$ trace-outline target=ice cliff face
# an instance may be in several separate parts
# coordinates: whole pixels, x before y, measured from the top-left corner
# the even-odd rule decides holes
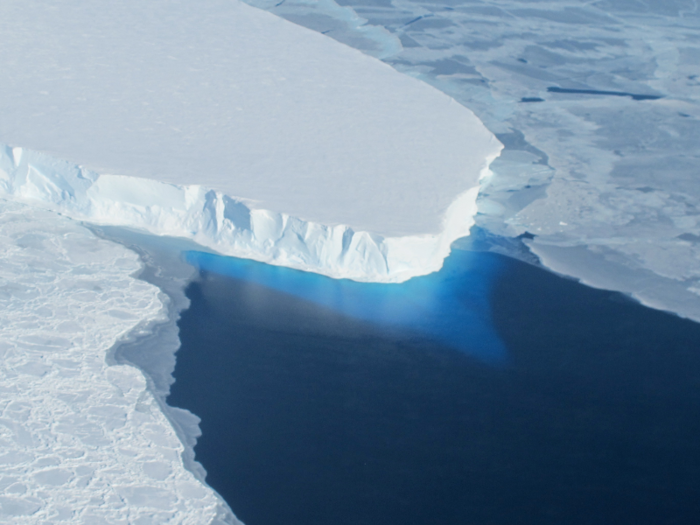
[[[42,206],[79,220],[138,228],[155,234],[185,237],[217,252],[317,272],[333,277],[394,283],[439,269],[453,239],[467,234],[472,224],[479,182],[503,146],[472,112],[438,90],[348,46],[236,0],[157,0],[147,3],[127,0],[88,10],[77,0],[52,0],[50,11],[43,2],[9,0],[0,4],[0,68],[9,80],[0,84],[0,145],[0,189],[7,197]]]
[[[419,264],[430,272],[435,251],[442,253],[442,233],[452,220],[454,199],[479,185],[479,177],[502,146],[471,111],[440,91],[346,45],[235,0],[154,0],[147,3],[127,0],[89,9],[75,0],[38,1],[6,0],[0,4],[0,68],[8,81],[0,84],[0,142],[68,161],[94,173],[148,179],[167,185],[130,181],[129,189],[115,179],[101,178],[88,190],[83,182],[71,180],[71,168],[35,158],[28,160],[31,181],[41,174],[66,188],[86,217],[134,213],[154,231],[163,232],[165,222],[175,229],[169,233],[190,236],[195,227],[207,228],[208,245],[237,246],[235,253],[249,252],[264,260],[321,270],[335,276],[359,276],[357,257],[369,265],[365,278],[403,279]],[[21,191],[44,201],[43,182]],[[11,193],[24,184],[26,177],[20,172]],[[406,245],[419,262],[404,261]],[[237,204],[226,201],[221,195],[247,199]],[[401,237],[401,251],[387,238]],[[61,193],[47,189],[51,202]]]
[[[255,207],[250,202],[233,198],[199,185],[177,185],[141,178],[98,174],[42,154],[5,146],[0,152],[0,193],[8,197],[58,212],[68,217],[93,223],[126,226],[155,234],[188,238],[216,252],[319,273],[336,278],[347,278],[364,281],[399,282],[440,269],[453,240],[468,234],[476,209],[477,186],[459,195],[447,210],[440,233],[398,237],[387,237],[360,231],[344,225],[330,226]],[[484,158],[481,175],[487,174],[491,158]]]
[[[0,316],[2,323],[0,405],[0,489],[0,517],[24,524],[65,520],[75,523],[236,523],[226,505],[202,482],[203,474],[193,461],[194,417],[165,406],[175,331],[160,339],[167,312],[178,314],[157,289],[133,277],[140,267],[136,254],[93,235],[74,221],[128,227],[152,234],[187,238],[213,251],[343,278],[394,283],[439,269],[454,239],[467,234],[473,222],[479,185],[502,146],[475,115],[443,93],[349,47],[234,0],[127,0],[90,5],[74,0],[8,0],[0,3],[0,160]],[[129,368],[125,340],[139,344],[142,339],[160,348],[137,348],[164,369]]]

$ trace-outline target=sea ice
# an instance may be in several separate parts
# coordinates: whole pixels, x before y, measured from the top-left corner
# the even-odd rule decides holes
[[[132,276],[142,267],[136,254],[117,244],[100,239],[85,228],[53,213],[0,199],[0,323],[3,332],[0,341],[0,489],[0,521],[20,525],[63,521],[78,524],[111,523],[237,523],[224,502],[183,464],[185,448],[150,389],[142,372],[132,366],[107,364],[108,354],[117,342],[138,327],[167,320],[161,290]]]
[[[0,4],[1,65],[0,109],[0,191],[34,207],[0,201],[0,235],[6,248],[0,258],[0,295],[3,329],[0,410],[0,515],[17,523],[66,520],[79,523],[155,520],[198,524],[233,517],[216,495],[196,478],[202,474],[190,457],[195,417],[179,412],[163,416],[160,400],[170,376],[150,369],[149,384],[138,369],[104,361],[117,340],[145,329],[167,311],[156,288],[131,277],[139,266],[134,254],[41,207],[95,223],[138,227],[152,233],[185,236],[213,250],[359,280],[400,280],[439,268],[452,240],[467,233],[473,221],[479,181],[501,148],[479,119],[507,146],[479,195],[477,225],[505,237],[529,233],[527,243],[546,266],[594,285],[625,291],[650,305],[700,320],[700,296],[697,164],[700,111],[697,98],[700,19],[696,2],[530,2],[518,0],[467,1],[343,0],[341,7],[329,0],[249,1],[383,59],[397,70],[426,81],[476,112],[477,116],[426,85],[323,37],[231,0],[126,2],[92,5],[71,0],[5,1]],[[604,92],[659,97],[644,100]]]
[[[0,296],[3,328],[0,409],[1,516],[18,524],[66,520],[72,523],[237,523],[226,504],[202,482],[205,473],[192,459],[197,417],[163,405],[170,378],[176,308],[153,286],[132,276],[140,267],[136,253],[97,237],[71,219],[133,227],[155,234],[186,237],[217,251],[360,280],[398,281],[439,269],[452,241],[470,231],[479,183],[503,147],[470,111],[442,93],[344,45],[233,0],[125,2],[90,5],[75,0],[9,1],[0,3],[1,67],[0,99],[0,181],[0,211],[0,234],[5,249],[0,257]],[[339,9],[347,27],[362,31],[380,57],[401,47],[385,30],[360,30],[361,22]],[[133,339],[141,343],[141,361],[128,354]]]

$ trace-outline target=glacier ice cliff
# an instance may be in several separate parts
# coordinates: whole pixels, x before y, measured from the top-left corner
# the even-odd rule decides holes
[[[177,343],[175,321],[182,301],[133,276],[143,270],[134,251],[99,238],[79,223],[128,227],[153,235],[185,238],[213,251],[342,278],[396,283],[440,268],[453,240],[467,234],[475,219],[478,188],[503,146],[473,113],[440,91],[356,50],[236,0],[128,0],[90,5],[74,0],[8,0],[0,3],[0,231],[5,250],[0,258],[0,295],[2,324],[0,402],[2,455],[0,516],[21,524],[66,520],[76,523],[237,523],[231,511],[203,481],[204,473],[194,461],[192,448],[198,433],[196,416],[165,405]],[[366,30],[378,57],[395,52],[399,43],[385,31]],[[341,9],[347,27],[362,31],[362,21]]]
[[[45,204],[75,218],[141,227],[153,233],[185,236],[220,252],[358,280],[399,281],[438,269],[453,239],[468,233],[479,183],[503,146],[470,110],[436,89],[346,45],[236,0],[157,0],[147,3],[129,0],[88,10],[77,0],[52,0],[50,10],[42,2],[10,0],[0,3],[0,66],[7,81],[0,84],[0,144],[6,145],[2,158],[5,195]]]
[[[43,154],[18,148],[3,147],[0,151],[0,195],[58,212],[65,216],[95,224],[125,226],[156,234],[187,238],[216,252],[319,273],[336,278],[348,278],[361,281],[398,282],[439,269],[454,240],[467,234],[474,221],[478,185],[455,197],[444,216],[442,229],[439,233],[392,237],[354,230],[346,225],[330,226],[300,219],[283,213],[256,208],[248,201],[231,197],[199,185],[178,185],[142,178],[99,174]],[[481,170],[481,177],[487,174],[491,158],[484,158]]]

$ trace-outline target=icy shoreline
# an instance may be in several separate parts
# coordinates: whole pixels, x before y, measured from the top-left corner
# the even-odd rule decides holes
[[[206,470],[196,461],[194,448],[201,433],[199,426],[199,417],[187,410],[167,404],[170,387],[175,381],[173,374],[176,364],[176,354],[181,344],[177,325],[181,312],[189,307],[189,300],[185,294],[186,287],[197,275],[197,270],[183,261],[181,257],[182,250],[196,248],[195,244],[179,239],[154,236],[119,227],[89,227],[98,237],[122,246],[138,255],[142,268],[134,278],[157,287],[161,293],[161,299],[167,312],[165,319],[156,319],[144,326],[132,330],[113,347],[107,356],[107,363],[111,365],[125,365],[135,367],[143,373],[147,381],[147,387],[153,396],[161,411],[168,420],[184,448],[181,455],[184,467],[194,475],[202,484],[206,485]],[[233,525],[240,524],[227,502],[221,499],[216,518],[209,525]]]
[[[411,0],[343,2],[342,10],[333,2],[246,0],[252,4],[379,57],[398,70],[425,81],[471,109],[506,147],[491,167],[496,175],[480,191],[477,225],[494,235],[514,238],[526,233],[530,250],[550,270],[579,280],[586,285],[628,293],[644,304],[700,322],[700,233],[697,164],[700,141],[700,107],[698,95],[697,58],[700,54],[699,9],[682,3],[574,2],[536,3],[520,0],[458,2],[442,8]],[[361,30],[350,20],[362,20]]]
[[[143,267],[136,254],[120,245],[99,238],[82,225],[47,211],[0,199],[0,231],[4,248],[0,262],[0,297],[3,331],[0,346],[3,397],[0,401],[0,439],[3,443],[0,508],[0,516],[19,524],[69,520],[73,523],[169,522],[188,523],[237,523],[224,503],[197,476],[188,464],[187,447],[174,429],[173,418],[183,423],[183,417],[166,417],[156,390],[137,368],[114,363],[109,357],[123,342],[161,326],[172,324],[165,296],[158,288],[134,277]]]
[[[106,243],[141,259],[141,269],[130,265],[129,282],[139,280],[152,293],[156,285],[158,315],[146,315],[136,309],[129,312],[130,328],[122,332],[97,360],[107,376],[121,370],[139,380],[136,415],[146,400],[159,419],[159,429],[148,438],[178,449],[168,457],[168,468],[158,459],[147,463],[157,465],[147,472],[139,494],[130,489],[118,494],[135,515],[143,511],[157,516],[170,500],[181,502],[180,487],[168,486],[175,471],[179,477],[194,476],[188,483],[205,483],[206,472],[195,460],[194,447],[200,434],[197,416],[166,404],[179,343],[176,323],[180,312],[188,305],[183,291],[194,270],[176,258],[183,245],[319,273],[338,278],[352,278],[365,281],[398,282],[440,269],[454,239],[468,235],[476,213],[478,184],[455,198],[443,218],[443,229],[439,234],[392,237],[354,231],[346,226],[327,226],[255,208],[251,204],[199,186],[180,186],[148,179],[98,174],[41,153],[0,146],[0,198],[8,199],[5,208],[23,210],[27,218],[42,217],[33,230],[52,232],[41,224],[59,224],[81,233],[90,249]],[[192,502],[173,512],[186,524],[194,511],[213,524],[238,523],[231,509],[207,486],[205,492],[198,491]],[[31,516],[28,523],[38,514],[56,516],[56,501],[78,497],[69,489],[58,487],[56,496],[44,501],[34,498],[21,508],[16,500],[0,501],[0,513]],[[484,158],[479,170],[480,179],[489,174],[488,167],[493,158]],[[106,415],[95,424],[109,428],[119,424]],[[111,495],[105,515],[122,508]],[[43,472],[40,468],[25,466],[24,477]],[[32,449],[28,461],[42,460],[44,453]],[[144,489],[154,475],[159,483],[155,489]],[[129,462],[129,470],[139,470],[139,461]],[[60,475],[72,480],[70,470],[62,469]],[[206,500],[207,509],[190,510]],[[114,483],[107,473],[100,482]],[[55,375],[55,366],[41,369]],[[138,471],[129,475],[138,480]],[[170,245],[170,251],[157,248]],[[32,337],[39,332],[31,327]],[[70,254],[71,246],[62,248]],[[136,458],[143,452],[133,451]]]
[[[455,197],[442,220],[443,224],[441,233],[391,237],[355,230],[345,225],[325,225],[269,210],[257,209],[248,201],[231,197],[199,185],[182,186],[141,178],[98,174],[41,153],[5,146],[0,149],[0,195],[92,224],[131,227],[151,234],[185,238],[219,253],[322,274],[330,277],[379,282],[399,282],[440,269],[453,241],[468,234],[474,222],[478,184]],[[490,173],[489,166],[501,149],[494,148],[495,153],[483,159],[482,166],[477,166],[480,180]]]

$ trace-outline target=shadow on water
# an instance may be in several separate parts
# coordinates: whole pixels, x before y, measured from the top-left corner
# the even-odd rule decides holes
[[[490,363],[503,363],[506,359],[505,348],[493,328],[489,300],[491,286],[500,268],[499,260],[486,265],[472,252],[455,249],[439,272],[415,278],[400,284],[361,283],[345,279],[339,280],[319,275],[261,263],[254,261],[216,255],[210,253],[191,251],[185,253],[185,260],[202,271],[211,272],[256,284],[305,300],[352,318],[382,326],[399,328],[434,340],[439,343],[456,349]]]
[[[640,101],[645,100],[657,100],[663,97],[657,95],[637,94],[627,92],[594,90],[588,89],[569,89],[557,87],[548,87],[547,91],[552,93],[565,94],[581,94],[592,95],[607,96],[630,97],[634,100]]]
[[[194,452],[208,472],[207,482],[225,498],[246,525],[613,525],[694,525],[700,510],[700,325],[638,305],[608,292],[591,289],[526,264],[485,252],[462,259],[473,275],[460,274],[460,253],[445,266],[455,279],[438,279],[430,287],[433,305],[446,297],[454,303],[474,304],[475,287],[481,286],[490,325],[509,352],[503,367],[449,344],[452,334],[440,342],[435,333],[414,329],[420,315],[386,313],[387,305],[412,301],[420,292],[388,299],[358,292],[359,297],[393,324],[370,322],[335,291],[314,291],[303,275],[292,286],[274,269],[226,270],[234,278],[208,270],[186,290],[192,304],[179,321],[181,342],[169,404],[187,408],[202,418],[202,433]],[[467,307],[467,321],[475,318]]]

